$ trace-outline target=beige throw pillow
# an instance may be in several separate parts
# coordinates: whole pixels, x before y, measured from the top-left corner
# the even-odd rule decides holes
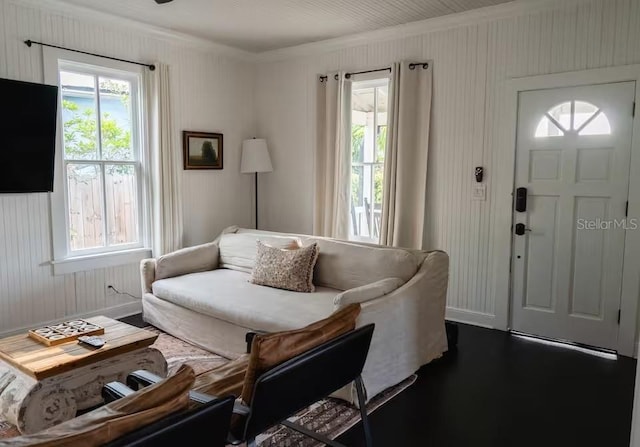
[[[252,276],[250,281],[255,284],[300,292],[314,292],[313,277],[314,267],[318,257],[317,243],[295,249],[283,249],[269,246],[257,240],[257,251]]]

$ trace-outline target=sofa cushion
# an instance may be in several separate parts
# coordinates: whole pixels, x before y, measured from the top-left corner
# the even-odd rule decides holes
[[[342,290],[346,290],[370,284],[386,278],[393,277],[399,278],[405,283],[414,276],[420,265],[418,258],[412,253],[403,249],[378,246],[367,246],[334,240],[310,238],[302,241],[306,244],[316,240],[319,247],[319,257],[315,268],[314,284]]]
[[[225,321],[249,329],[269,331],[276,331],[298,328],[324,318],[333,312],[333,300],[341,291],[324,287],[317,287],[314,293],[301,293],[257,285],[249,283],[250,275],[239,271],[227,269],[218,269],[212,271],[185,275],[154,282],[152,288],[155,296],[181,306]]]
[[[218,244],[210,243],[186,248],[161,256],[156,260],[155,275],[155,279],[163,279],[184,274],[211,270],[216,268],[218,264]]]
[[[239,234],[231,233],[222,235],[219,240],[220,254],[220,267],[251,273],[254,266],[257,250],[257,241],[259,240],[268,245],[275,248],[288,249],[294,249],[299,247],[300,243],[299,238],[288,236],[278,236],[251,234]]]
[[[315,288],[313,283],[314,267],[318,257],[317,243],[291,250],[270,247],[261,241],[257,241],[257,251],[255,263],[251,277],[251,283],[272,287],[300,292],[314,292]]]
[[[319,255],[314,274],[314,284],[341,290],[346,290],[376,282],[385,278],[394,277],[402,279],[404,283],[414,276],[423,260],[423,258],[406,249],[367,244],[362,244],[334,239],[308,236],[293,235],[244,229],[238,229],[235,235],[255,240],[275,237],[300,239],[304,246],[316,242],[319,249]],[[222,239],[233,235],[227,234],[222,236]],[[247,265],[253,266],[252,259]],[[221,244],[221,257],[223,249]],[[255,259],[255,248],[253,258]]]

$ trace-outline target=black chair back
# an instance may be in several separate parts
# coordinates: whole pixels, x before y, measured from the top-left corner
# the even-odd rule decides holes
[[[274,425],[350,383],[360,376],[367,357],[375,325],[371,324],[338,337],[281,364],[260,376],[255,384],[251,405],[251,412],[245,424],[244,439],[250,439]]]
[[[234,402],[234,397],[222,399],[216,399],[191,411],[174,413],[154,423],[127,434],[107,444],[106,447],[147,447],[188,445],[193,446],[222,447],[226,446]]]

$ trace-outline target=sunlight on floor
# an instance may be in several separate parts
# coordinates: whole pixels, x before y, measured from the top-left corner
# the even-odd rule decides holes
[[[617,360],[618,357],[616,353],[610,352],[606,352],[598,350],[563,342],[544,339],[527,335],[522,333],[510,332],[513,336],[526,341],[557,347],[580,352],[609,360]]]

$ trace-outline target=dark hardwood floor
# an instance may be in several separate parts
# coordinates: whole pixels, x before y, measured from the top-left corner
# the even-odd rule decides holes
[[[375,446],[380,447],[396,446],[479,447],[523,447],[588,446],[629,447],[636,361],[626,357],[610,360],[563,348],[545,345],[515,337],[508,333],[459,324],[458,349],[422,368],[415,384],[375,412],[370,416]],[[359,424],[337,440],[354,447],[365,446]],[[137,325],[144,325],[139,315],[122,320]]]
[[[617,360],[609,360],[563,348],[559,348],[521,339],[502,332],[460,324],[458,350],[422,368],[415,384],[371,415],[372,431],[377,446],[525,447],[586,446],[629,447],[636,361],[622,356]],[[358,425],[338,439],[347,445],[355,447],[364,446]]]

